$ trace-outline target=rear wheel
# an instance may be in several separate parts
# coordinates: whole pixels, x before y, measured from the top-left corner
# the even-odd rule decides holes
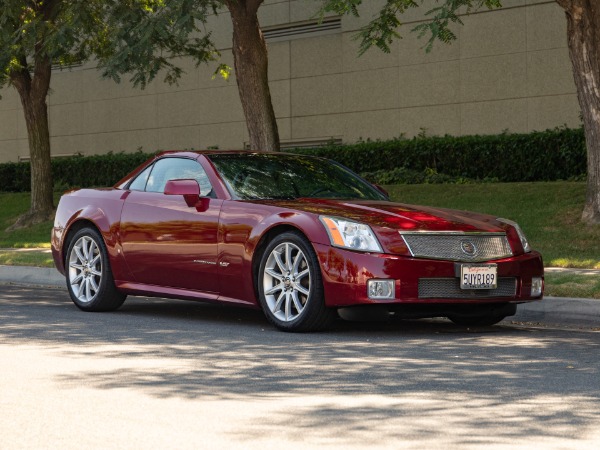
[[[325,307],[321,274],[319,264],[315,253],[311,245],[303,235],[297,232],[286,232],[277,236],[270,242],[262,256],[258,274],[258,281],[259,301],[268,320],[278,328],[285,331],[312,331],[326,328],[336,316],[335,311]]]
[[[66,255],[66,280],[69,293],[72,300],[76,306],[85,311],[109,311],[118,309],[125,302],[126,295],[116,289],[110,267],[107,251],[103,240],[98,231],[92,228],[83,228],[77,232],[71,241]]]

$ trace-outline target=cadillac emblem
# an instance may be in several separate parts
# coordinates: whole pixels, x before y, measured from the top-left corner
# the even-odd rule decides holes
[[[475,256],[477,252],[477,248],[473,242],[465,240],[462,240],[460,244],[462,252],[469,256]]]

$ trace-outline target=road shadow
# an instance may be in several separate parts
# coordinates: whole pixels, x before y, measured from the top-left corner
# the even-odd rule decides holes
[[[56,382],[108,390],[125,388],[141,390],[149,396],[161,398],[178,397],[193,400],[222,400],[290,398],[306,396],[320,398],[317,404],[300,406],[243,433],[272,432],[288,423],[326,435],[338,424],[348,433],[349,439],[358,438],[363,427],[377,427],[379,422],[403,416],[415,425],[410,430],[417,437],[426,435],[434,422],[456,414],[457,426],[470,427],[477,421],[473,432],[480,437],[485,429],[505,422],[502,439],[560,434],[566,429],[584,429],[598,425],[600,418],[600,334],[563,330],[500,326],[469,330],[446,321],[401,321],[393,323],[359,323],[337,322],[330,332],[297,334],[278,332],[269,325],[260,311],[170,300],[130,298],[119,312],[107,313],[84,313],[76,309],[63,291],[0,287],[0,341],[4,343],[45,345],[67,357],[123,362],[122,366],[61,374]],[[351,401],[366,398],[390,399],[382,405]],[[130,363],[150,359],[165,363],[150,367]],[[380,430],[392,439],[407,431]],[[485,444],[481,440],[463,444]],[[423,402],[422,395],[435,399]]]

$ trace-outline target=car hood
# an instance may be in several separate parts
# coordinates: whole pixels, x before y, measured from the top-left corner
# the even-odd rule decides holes
[[[365,201],[349,200],[315,199],[283,200],[267,200],[259,202],[288,209],[292,209],[310,213],[344,218],[368,224],[376,228],[391,228],[396,230],[413,231],[454,231],[477,232],[505,232],[505,225],[497,221],[495,216],[462,211],[413,205],[382,201]]]

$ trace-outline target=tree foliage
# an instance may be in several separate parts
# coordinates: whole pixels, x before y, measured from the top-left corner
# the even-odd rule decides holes
[[[3,0],[0,10],[0,88],[11,84],[18,91],[23,107],[28,136],[31,165],[31,210],[15,224],[21,226],[49,219],[53,210],[51,157],[46,98],[50,87],[52,68],[62,68],[75,64],[93,60],[104,76],[119,82],[123,74],[130,74],[133,84],[143,87],[160,73],[168,83],[173,83],[181,76],[182,70],[173,63],[173,56],[190,55],[198,64],[216,59],[218,53],[204,27],[209,14],[216,11],[221,2],[210,0]]]
[[[185,54],[193,57],[198,64],[217,59],[219,54],[203,26],[211,13],[215,12],[221,2],[202,0],[58,0],[30,1],[4,0],[0,13],[0,86],[13,83],[15,76],[24,70],[33,72],[36,61],[48,59],[55,68],[66,67],[93,59],[104,76],[120,81],[122,75],[128,73],[134,85],[144,86],[160,73],[164,73],[164,80],[171,83],[176,81],[183,71],[173,63],[172,56]]]
[[[364,27],[360,30],[356,37],[360,42],[359,54],[362,54],[372,47],[376,47],[385,52],[390,53],[390,46],[394,40],[401,38],[398,29],[402,25],[401,17],[407,10],[423,6],[428,7],[424,14],[427,19],[411,29],[421,37],[428,36],[426,47],[427,53],[431,50],[435,41],[438,40],[445,43],[449,43],[457,38],[452,28],[452,24],[463,24],[458,12],[465,14],[485,7],[490,9],[501,7],[500,0],[445,0],[437,2],[430,7],[432,1],[418,0],[387,0],[381,8],[378,14]],[[362,0],[324,0],[321,12],[321,16],[328,12],[333,12],[337,14],[359,16]]]

